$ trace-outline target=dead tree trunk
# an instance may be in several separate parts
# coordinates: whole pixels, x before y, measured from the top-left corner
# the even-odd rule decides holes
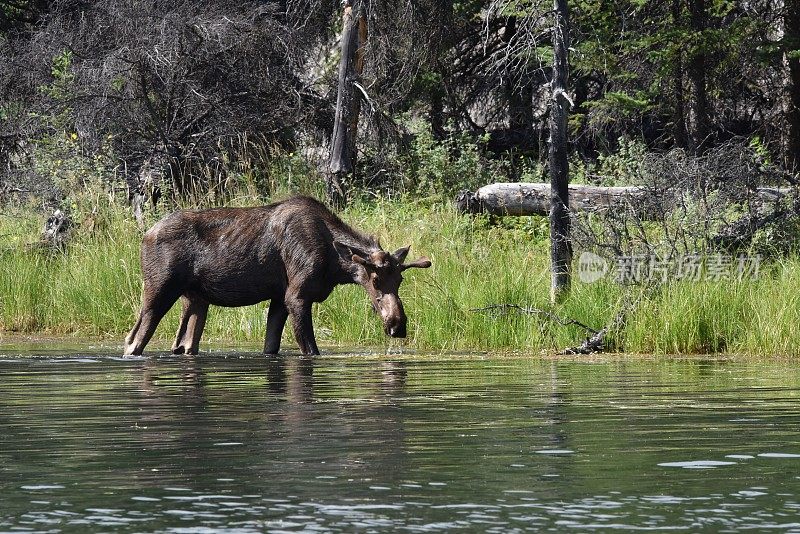
[[[40,244],[44,247],[53,250],[64,250],[69,236],[72,225],[72,221],[68,215],[59,209],[56,209],[50,216],[45,223],[40,238]]]
[[[344,4],[343,27],[341,42],[341,55],[338,80],[338,92],[327,180],[327,194],[329,202],[334,206],[341,207],[345,205],[347,200],[346,176],[354,174],[356,158],[356,141],[361,98],[358,81],[363,68],[363,45],[366,40],[367,27],[360,0],[346,0]]]
[[[548,163],[551,183],[550,222],[551,256],[551,302],[555,303],[561,300],[569,291],[572,254],[570,234],[569,195],[568,189],[569,177],[567,146],[567,121],[569,98],[567,94],[568,70],[569,25],[567,0],[554,0],[555,20],[552,31],[553,48],[554,52],[552,88],[552,102],[550,114],[550,135]]]

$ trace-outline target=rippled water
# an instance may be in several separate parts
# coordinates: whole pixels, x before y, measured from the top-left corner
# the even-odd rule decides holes
[[[214,353],[193,357],[117,358],[101,351],[64,353],[0,350],[0,531],[140,532],[427,531],[500,532],[633,529],[727,532],[742,530],[800,530],[800,372],[790,363],[743,363],[730,360],[552,360],[471,355],[441,356],[328,355],[312,360],[291,356],[269,360],[255,353]]]

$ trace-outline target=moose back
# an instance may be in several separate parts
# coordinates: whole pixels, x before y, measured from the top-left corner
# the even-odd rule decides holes
[[[383,250],[375,238],[353,229],[314,198],[300,196],[266,206],[249,208],[226,208],[178,211],[165,217],[145,233],[141,248],[143,283],[142,306],[137,322],[125,340],[125,354],[141,354],[162,318],[177,300],[181,299],[182,315],[172,352],[196,354],[210,304],[230,307],[245,306],[269,300],[264,352],[271,355],[278,352],[285,322],[290,315],[295,338],[303,354],[319,354],[312,325],[311,303],[324,301],[338,284],[358,283],[364,288],[389,337],[405,337],[407,320],[398,291],[404,269],[430,267],[431,262],[425,258],[404,264],[409,246],[390,253]]]

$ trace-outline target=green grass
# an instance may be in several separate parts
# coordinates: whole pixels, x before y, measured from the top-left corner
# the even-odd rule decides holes
[[[514,350],[551,352],[581,343],[586,334],[580,327],[558,325],[542,316],[511,313],[497,315],[473,310],[493,304],[514,304],[544,309],[599,329],[616,314],[622,304],[636,297],[609,280],[587,285],[576,280],[569,298],[555,309],[549,306],[548,243],[538,224],[512,224],[510,228],[491,225],[484,219],[458,215],[444,203],[431,206],[404,202],[358,204],[345,212],[342,217],[356,227],[376,234],[387,250],[411,244],[411,257],[426,255],[434,262],[432,268],[407,271],[401,292],[409,319],[409,338],[404,341],[387,341],[361,287],[340,286],[327,301],[315,307],[315,329],[321,346],[381,346],[401,343],[420,350]],[[65,253],[47,253],[32,246],[42,221],[24,209],[0,214],[0,331],[34,334],[122,339],[134,322],[142,286],[137,250],[142,233],[123,206],[111,203],[78,220],[74,237]],[[721,352],[784,356],[800,354],[800,260],[794,258],[772,266],[757,280],[671,283],[647,294],[616,339],[627,352],[656,353],[698,353]],[[201,347],[234,342],[263,342],[266,304],[232,309],[212,307]],[[155,334],[160,347],[170,342],[179,322],[177,306],[164,319]],[[285,346],[294,346],[288,326],[285,333]]]

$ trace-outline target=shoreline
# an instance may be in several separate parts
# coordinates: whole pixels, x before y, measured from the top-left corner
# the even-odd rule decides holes
[[[793,360],[793,355],[734,353],[727,352],[709,353],[650,353],[628,352],[600,352],[588,354],[560,354],[556,352],[537,349],[492,349],[428,350],[410,347],[391,347],[375,345],[357,347],[346,344],[320,344],[321,358],[369,358],[408,359],[423,358],[452,360],[465,359],[522,359],[593,363],[662,361],[660,360],[721,362],[770,361]],[[119,349],[118,353],[108,354],[122,357],[122,340],[115,337],[98,337],[70,335],[62,336],[50,334],[25,334],[0,332],[0,354],[9,350],[24,353],[42,351],[71,351],[95,353]],[[214,340],[203,344],[199,354],[192,357],[199,358],[235,352],[253,356],[276,357],[261,353],[261,344],[253,342],[238,342],[234,340]],[[184,354],[171,354],[169,347],[171,343],[168,339],[154,339],[142,357],[169,358],[185,358]],[[301,354],[298,348],[291,343],[287,343],[286,349],[282,349],[277,357],[312,358]]]

